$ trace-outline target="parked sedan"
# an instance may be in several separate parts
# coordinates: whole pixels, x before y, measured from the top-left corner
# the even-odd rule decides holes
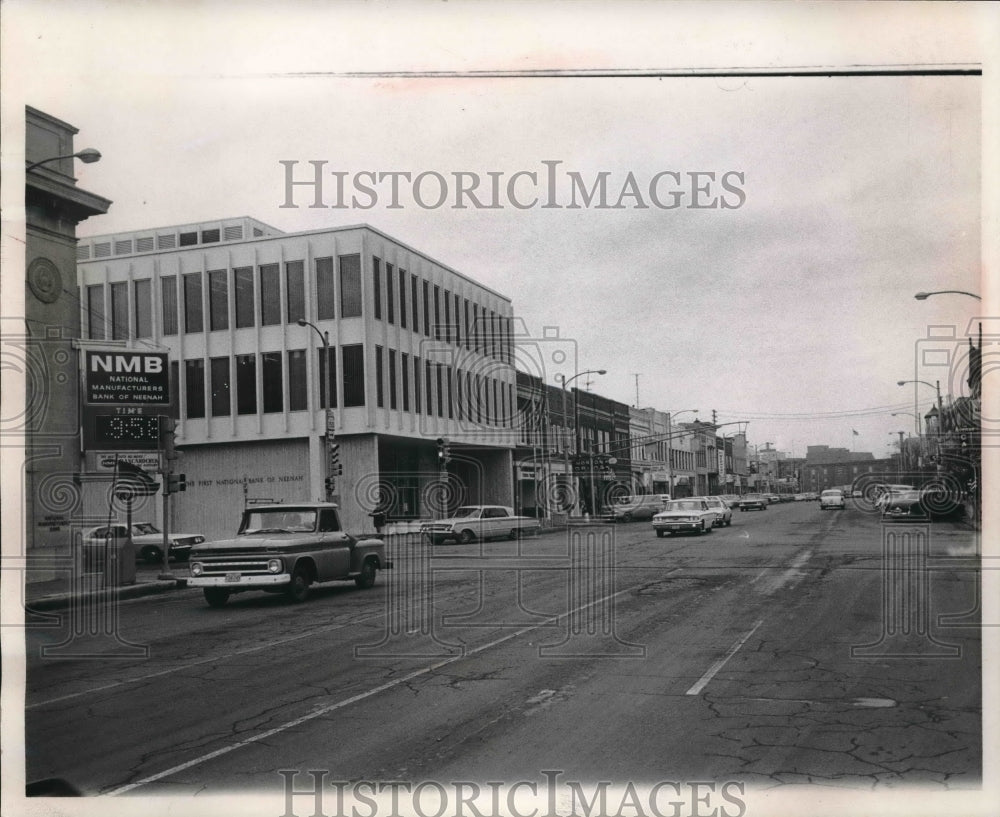
[[[719,514],[718,509],[710,506],[706,498],[692,498],[673,500],[667,503],[664,510],[654,516],[652,523],[658,537],[662,537],[669,533],[676,533],[687,532],[698,534],[704,534],[710,532],[715,525]]]
[[[928,521],[931,517],[921,501],[921,492],[917,490],[909,490],[905,491],[895,491],[886,495],[886,499],[882,505],[882,520],[887,521],[899,520],[918,521]]]
[[[828,508],[841,509],[845,509],[845,504],[844,493],[838,489],[827,489],[822,492],[819,499],[820,509],[824,510]]]
[[[739,508],[741,512],[749,510],[766,510],[769,502],[765,496],[758,494],[747,494],[742,497],[739,504]]]
[[[154,563],[162,561],[163,532],[150,522],[139,522],[132,525],[131,538],[136,550],[137,558],[148,563]],[[123,540],[128,536],[128,526],[123,523],[93,527],[82,532],[85,545],[93,546],[102,544],[109,538]],[[199,534],[177,533],[169,533],[168,537],[170,541],[169,558],[181,561],[187,561],[193,545],[205,542],[205,537]]]
[[[714,524],[718,527],[730,526],[732,519],[732,511],[730,505],[726,502],[724,497],[713,496],[702,497],[710,507],[715,509],[718,514]]]

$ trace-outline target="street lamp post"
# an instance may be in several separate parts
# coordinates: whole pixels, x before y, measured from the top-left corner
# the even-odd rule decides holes
[[[99,151],[93,148],[86,148],[73,154],[50,157],[30,164],[25,168],[25,174],[44,164],[65,159],[76,158],[80,159],[85,164],[93,163],[99,161],[102,157]]]
[[[307,326],[316,332],[323,344],[324,353],[323,358],[324,374],[326,385],[325,403],[326,407],[325,416],[325,436],[327,455],[327,468],[328,476],[332,478],[331,469],[331,453],[334,442],[333,438],[335,425],[333,413],[333,386],[331,374],[330,359],[331,352],[329,344],[329,332],[320,330],[316,325],[307,320],[301,318],[297,320],[298,326]],[[332,493],[332,482],[325,482],[327,498],[330,501]]]
[[[937,405],[939,418],[938,422],[941,423],[943,412],[943,407],[939,380],[933,384],[927,381],[919,380],[901,380],[896,382],[898,386],[903,386],[910,383],[925,385],[936,390]],[[918,436],[920,435],[918,401],[916,387],[914,390],[914,407],[915,429]]]
[[[668,491],[672,500],[674,497],[674,488],[673,481],[674,475],[673,471],[672,442],[672,418],[684,413],[689,412],[697,414],[699,409],[694,409],[689,409],[667,414],[667,438],[668,448],[667,452],[668,466]]]
[[[757,463],[758,479],[761,475],[761,461],[759,455],[759,444],[754,444],[755,452],[755,458]],[[770,469],[765,480],[765,493],[770,493],[771,489],[770,480]],[[765,451],[769,451],[772,444],[771,442],[764,442]],[[757,486],[755,483],[755,489]]]
[[[601,369],[599,370],[586,370],[578,373],[568,378],[563,374],[557,375],[557,379],[561,382],[561,386],[564,394],[563,405],[563,409],[564,419],[566,419],[566,398],[568,394],[567,385],[577,378],[589,374],[597,374],[602,375],[606,374],[606,370]],[[580,446],[580,442],[578,416],[578,402],[574,396],[574,457],[578,455]],[[567,476],[572,475],[569,465],[569,458],[568,449],[564,444],[564,468]]]

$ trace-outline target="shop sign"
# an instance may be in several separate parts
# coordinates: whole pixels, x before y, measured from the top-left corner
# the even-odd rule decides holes
[[[156,472],[159,468],[159,456],[157,452],[126,452],[104,451],[95,453],[95,470],[99,472],[106,472],[110,473],[114,471],[116,460],[124,461],[147,472]]]
[[[124,351],[120,350],[85,350],[85,403],[91,405],[170,405],[169,363],[167,353]]]

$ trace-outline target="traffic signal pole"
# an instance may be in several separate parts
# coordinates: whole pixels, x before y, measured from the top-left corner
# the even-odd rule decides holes
[[[169,563],[169,513],[170,477],[173,472],[173,465],[176,458],[175,439],[176,419],[166,416],[160,416],[160,450],[162,461],[161,471],[163,512],[162,527],[162,573],[158,578],[167,580],[175,578],[170,572]]]

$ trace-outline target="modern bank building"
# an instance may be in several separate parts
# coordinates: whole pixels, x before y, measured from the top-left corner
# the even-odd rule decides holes
[[[333,499],[340,503],[347,530],[371,530],[370,514],[379,509],[395,520],[431,518],[461,503],[513,504],[512,470],[517,406],[511,299],[367,225],[287,233],[248,217],[82,238],[77,248],[82,346],[166,353],[179,458],[174,469],[186,475],[186,491],[172,496],[170,528],[216,537],[234,532],[242,509],[253,502]],[[154,498],[139,515],[157,520],[160,504]],[[102,451],[89,456],[90,467],[98,467]]]

